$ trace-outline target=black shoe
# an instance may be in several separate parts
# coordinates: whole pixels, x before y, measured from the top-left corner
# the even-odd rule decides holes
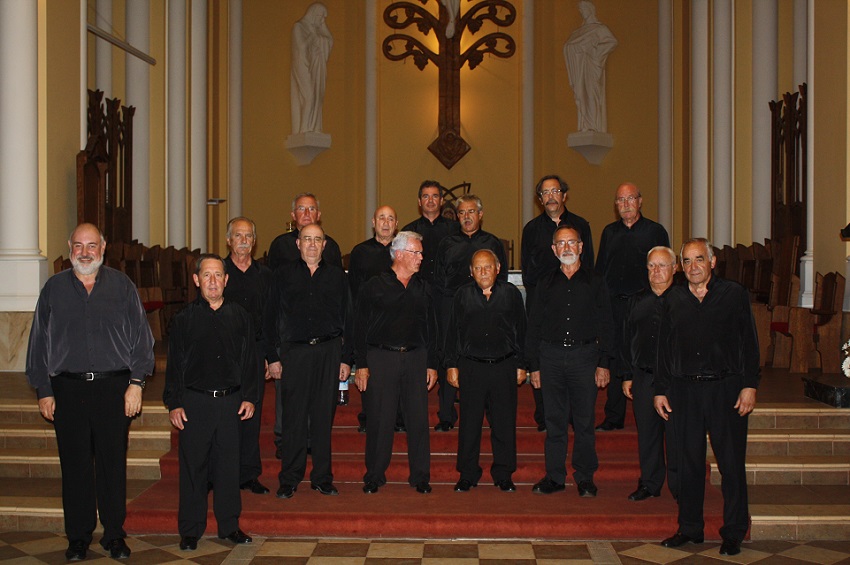
[[[740,541],[724,538],[719,551],[720,555],[734,556],[741,552]]]
[[[396,424],[394,427],[394,431],[397,432],[406,432],[406,426],[403,424]]]
[[[595,428],[596,431],[611,431],[625,428],[623,424],[615,424],[606,420]]]
[[[108,543],[104,548],[109,551],[110,555],[113,559],[125,559],[130,557],[131,551],[123,538],[117,538]]]
[[[286,484],[282,484],[278,490],[277,489],[276,496],[279,498],[287,499],[292,497],[297,490],[296,486]]]
[[[537,426],[537,430],[538,432],[542,432],[546,431],[547,428],[545,423],[542,423]]]
[[[416,492],[423,494],[427,494],[432,492],[432,488],[427,481],[421,481],[415,485]]]
[[[677,532],[675,535],[666,539],[661,542],[661,546],[673,548],[679,547],[688,543],[700,544],[704,542],[704,537],[693,537]]]
[[[509,479],[502,479],[494,483],[496,487],[498,487],[501,491],[506,492],[515,492],[516,488],[515,484]]]
[[[454,492],[468,492],[472,488],[476,487],[477,483],[472,482],[467,479],[460,479],[456,484],[454,488]]]
[[[197,548],[198,538],[193,536],[182,536],[179,545],[180,550],[189,551],[196,550]]]
[[[628,497],[629,500],[636,501],[642,501],[648,498],[653,497],[660,497],[660,492],[653,493],[643,485],[639,485],[638,489],[631,493]]]
[[[244,533],[239,529],[238,529],[225,536],[219,535],[219,539],[226,539],[230,541],[235,544],[248,544],[252,542],[252,538]]]
[[[556,492],[565,490],[565,485],[556,483],[550,479],[547,476],[533,486],[532,492],[539,494],[551,494]]]
[[[596,486],[592,480],[586,480],[584,481],[580,481],[577,486],[578,492],[580,497],[596,497],[598,490]]]
[[[453,424],[447,421],[440,421],[436,426],[435,424],[434,430],[438,432],[446,432],[454,428]]]
[[[358,433],[366,433],[366,425],[364,424],[359,424],[357,429]]]
[[[87,554],[88,544],[80,540],[70,541],[68,548],[65,553],[65,556],[68,561],[78,561],[86,559]]]
[[[255,494],[266,494],[270,492],[270,490],[256,479],[254,479],[241,484],[240,487],[241,490],[249,490]]]
[[[373,494],[377,493],[379,489],[379,485],[374,482],[366,482],[363,487],[363,492],[367,494]]]
[[[311,484],[311,489],[317,491],[323,495],[330,496],[335,496],[339,494],[337,488],[330,482],[326,482],[319,484]]]

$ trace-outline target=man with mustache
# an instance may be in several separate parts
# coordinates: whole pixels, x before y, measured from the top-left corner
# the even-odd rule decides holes
[[[47,281],[40,294],[33,318],[27,355],[26,372],[30,385],[36,388],[41,416],[54,423],[62,476],[62,494],[65,530],[69,543],[65,556],[70,561],[84,560],[99,516],[104,529],[100,544],[115,558],[130,557],[123,527],[126,515],[126,455],[130,420],[140,413],[145,379],[154,369],[153,338],[136,288],[127,276],[102,264],[106,243],[101,231],[94,224],[82,223],[75,228],[68,241],[72,269],[57,273]]]
[[[615,327],[621,330],[627,313],[630,298],[641,290],[648,288],[648,282],[645,271],[645,258],[650,249],[657,246],[669,247],[669,238],[665,227],[643,216],[641,212],[642,198],[639,189],[635,184],[627,182],[620,185],[616,192],[615,203],[620,219],[606,226],[602,234],[595,268],[605,279],[611,298],[611,304]],[[605,406],[605,420],[595,428],[600,431],[623,429],[626,409],[626,400],[622,388],[622,375],[626,368],[616,363],[612,377],[613,383],[607,387],[607,398]]]
[[[469,267],[472,256],[477,250],[488,249],[496,254],[500,264],[507,264],[504,247],[498,237],[485,231],[480,228],[484,213],[481,199],[473,194],[467,194],[457,199],[457,211],[460,224],[461,233],[447,237],[441,242],[437,255],[437,263],[435,271],[435,287],[440,305],[438,309],[439,319],[440,340],[444,340],[448,326],[455,294],[460,287],[471,280]],[[445,370],[441,368],[439,375],[439,388],[438,392],[440,403],[438,412],[439,422],[434,429],[439,432],[446,432],[453,428],[457,419],[457,412],[454,405],[458,390],[446,381]],[[498,279],[507,283],[507,271],[499,272]]]
[[[443,239],[460,231],[458,222],[445,217],[441,212],[444,202],[439,182],[432,180],[425,180],[420,185],[418,192],[418,205],[422,215],[414,221],[404,226],[401,231],[411,231],[422,235],[423,255],[422,265],[417,275],[429,283],[433,283],[438,249]]]
[[[583,497],[595,497],[598,491],[592,479],[598,466],[594,432],[594,408],[598,389],[607,385],[610,379],[609,367],[614,356],[614,330],[608,293],[603,278],[590,269],[582,269],[580,257],[583,246],[578,229],[566,224],[555,231],[551,248],[561,265],[560,269],[550,272],[540,280],[529,317],[526,353],[532,386],[541,390],[545,409],[546,436],[545,447],[546,476],[533,487],[534,493],[549,494],[565,489],[568,423],[572,422],[575,435],[572,457],[572,465],[579,495]]]

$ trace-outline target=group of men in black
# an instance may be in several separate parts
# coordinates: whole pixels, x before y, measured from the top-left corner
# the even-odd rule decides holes
[[[752,411],[759,377],[757,342],[746,290],[711,274],[715,260],[708,240],[692,239],[683,244],[680,258],[686,281],[672,284],[678,266],[665,229],[641,214],[642,195],[633,183],[619,185],[614,202],[620,218],[604,228],[595,264],[589,223],[565,208],[567,185],[558,175],[547,175],[535,187],[544,212],[524,226],[522,242],[522,275],[527,299],[508,281],[504,248],[499,238],[481,229],[484,210],[480,198],[467,194],[457,200],[457,222],[441,216],[442,192],[437,181],[423,181],[417,197],[422,216],[398,232],[395,210],[381,205],[372,217],[375,236],[352,249],[348,275],[343,270],[339,245],[322,229],[318,198],[305,192],[292,199],[293,230],[272,241],[266,267],[252,259],[257,230],[249,218],[235,218],[227,224],[228,257],[202,254],[193,276],[199,299],[178,314],[169,333],[169,354],[164,401],[180,434],[180,548],[192,551],[206,528],[207,494],[212,488],[219,536],[238,544],[252,541],[238,526],[241,489],[262,495],[259,437],[264,379],[274,379],[277,391],[275,438],[280,465],[278,498],[294,497],[312,456],[311,488],[326,496],[338,495],[332,472],[331,435],[339,383],[348,380],[352,371],[363,402],[359,430],[366,433],[364,493],[376,494],[385,483],[395,430],[408,433],[409,485],[422,494],[431,493],[428,392],[439,381],[438,433],[451,430],[457,422],[456,397],[461,390],[456,492],[477,487],[483,473],[478,460],[485,412],[491,427],[493,484],[503,492],[515,491],[517,387],[528,379],[534,392],[537,429],[545,432],[546,475],[532,487],[534,493],[551,494],[565,489],[568,427],[574,428],[573,476],[580,497],[597,495],[595,434],[623,428],[627,398],[632,398],[638,430],[641,476],[631,501],[659,496],[665,478],[679,505],[679,532],[661,543],[669,547],[702,542],[706,430],[723,476],[724,516],[722,555],[738,554],[748,523],[745,472],[747,415]],[[142,351],[151,349],[144,335],[127,344],[88,333],[68,334],[81,320],[68,320],[54,303],[79,301],[83,310],[114,272],[106,267],[88,268],[82,263],[102,258],[104,240],[95,226],[82,224],[69,239],[75,278],[65,291],[54,276],[42,292],[31,335],[27,371],[45,418],[56,420],[57,438],[71,435],[52,399],[51,383],[117,382],[111,377],[128,376],[121,426],[138,413],[136,394],[153,365]],[[84,558],[95,520],[86,509],[85,520],[69,519],[81,504],[69,494],[64,496],[70,558]],[[122,508],[112,513],[101,511],[105,545],[115,558],[130,556],[124,538]],[[93,480],[64,448],[60,439],[64,487]],[[119,348],[109,363],[64,354],[67,345]],[[595,425],[596,391],[608,387],[604,422]],[[139,300],[125,297],[132,317],[139,317]],[[98,479],[98,507],[107,497]]]

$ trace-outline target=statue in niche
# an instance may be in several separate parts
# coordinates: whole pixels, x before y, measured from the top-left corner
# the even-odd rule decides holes
[[[291,109],[293,134],[309,132],[322,132],[322,113],[327,71],[327,63],[333,44],[333,38],[325,22],[328,12],[323,4],[316,2],[309,6],[304,16],[294,24],[292,32]]]
[[[574,94],[578,117],[578,129],[582,132],[607,132],[606,87],[606,74],[605,67],[608,55],[617,47],[618,43],[608,27],[597,20],[595,4],[588,0],[582,0],[579,4],[579,10],[584,23],[571,34],[564,46],[564,55],[569,77],[569,82]]]

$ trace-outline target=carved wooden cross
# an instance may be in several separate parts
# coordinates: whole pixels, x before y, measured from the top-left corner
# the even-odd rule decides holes
[[[439,53],[435,53],[414,37],[399,33],[390,34],[383,40],[382,51],[389,60],[397,61],[412,57],[415,65],[422,71],[430,60],[439,70],[439,106],[438,123],[439,135],[427,148],[447,169],[451,169],[471,148],[460,134],[460,70],[465,62],[472,70],[483,61],[484,54],[489,53],[501,58],[511,57],[516,52],[516,45],[512,37],[502,32],[495,32],[484,35],[461,53],[460,42],[464,31],[469,30],[473,34],[480,30],[486,19],[501,27],[511,26],[516,18],[516,10],[508,0],[482,0],[474,5],[463,14],[450,14],[445,4],[457,6],[459,2],[448,0],[436,0],[439,5],[439,18],[435,18],[428,10],[411,2],[401,1],[390,4],[384,12],[384,22],[393,29],[403,29],[415,24],[420,33],[426,35],[433,29],[438,37]],[[397,52],[393,49],[396,42],[403,43],[403,50]],[[454,33],[447,34],[447,27],[450,31],[454,23]],[[418,0],[422,5],[430,0]]]

